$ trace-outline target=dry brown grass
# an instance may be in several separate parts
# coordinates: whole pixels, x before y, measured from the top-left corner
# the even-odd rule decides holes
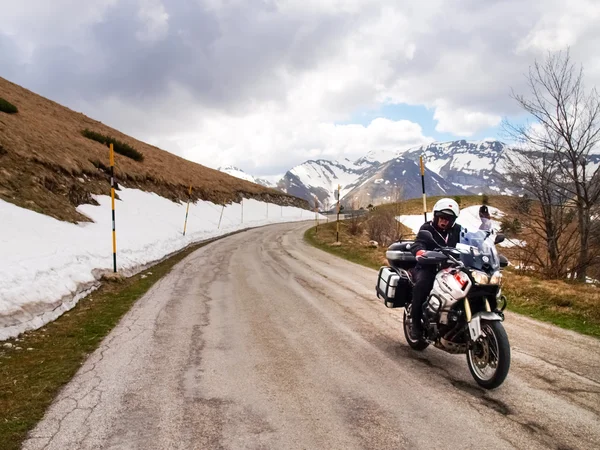
[[[0,114],[0,198],[12,203],[47,214],[62,220],[76,221],[89,220],[75,211],[77,205],[91,200],[90,194],[110,194],[107,171],[109,152],[107,147],[84,137],[81,133],[85,128],[111,136],[130,145],[143,153],[145,159],[140,163],[116,153],[115,158],[117,180],[122,186],[151,191],[173,200],[187,200],[189,185],[193,185],[192,200],[208,200],[218,203],[238,202],[242,197],[268,200],[276,204],[291,205],[309,208],[306,201],[223,173],[189,161],[126,135],[84,115],[71,110],[8,81],[0,77],[0,96],[17,106],[18,114]]]

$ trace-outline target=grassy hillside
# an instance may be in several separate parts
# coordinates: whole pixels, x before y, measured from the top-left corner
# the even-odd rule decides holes
[[[109,194],[109,153],[106,142],[114,142],[116,150],[120,152],[115,155],[116,177],[120,185],[154,192],[171,200],[187,200],[189,185],[193,185],[192,200],[208,200],[218,203],[238,202],[242,197],[268,200],[274,203],[308,208],[308,202],[284,193],[245,181],[192,162],[135,139],[86,116],[71,110],[8,81],[0,77],[0,98],[14,106],[18,111],[11,114],[0,110],[0,199],[67,221],[84,221],[89,219],[77,213],[76,208],[81,203],[94,203],[91,194]]]

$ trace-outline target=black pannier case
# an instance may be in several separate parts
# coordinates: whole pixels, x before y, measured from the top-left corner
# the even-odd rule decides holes
[[[382,298],[386,306],[390,308],[403,307],[410,300],[412,292],[412,286],[407,276],[401,271],[397,271],[390,267],[385,266],[380,268],[378,275],[378,280],[376,288],[378,298]]]

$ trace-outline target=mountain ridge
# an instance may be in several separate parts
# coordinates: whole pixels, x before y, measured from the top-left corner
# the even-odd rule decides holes
[[[410,148],[403,151],[371,150],[353,162],[347,158],[342,160],[310,159],[288,170],[276,185],[277,190],[303,198],[313,204],[316,197],[321,208],[328,209],[336,203],[335,192],[339,185],[341,204],[348,205],[356,202],[362,206],[390,201],[395,196],[392,190],[401,191],[403,199],[421,196],[420,159],[422,155],[425,168],[425,183],[427,195],[433,195],[514,194],[514,190],[503,182],[503,175],[511,150],[504,142],[492,139],[470,141],[462,140],[435,142]],[[235,167],[239,177],[255,178]]]
[[[373,204],[390,201],[391,196],[390,183],[403,191],[403,198],[410,198],[421,195],[421,186],[419,160],[422,155],[425,167],[425,182],[427,195],[433,195],[514,194],[514,190],[502,181],[510,148],[502,141],[491,139],[470,141],[458,140],[432,143],[414,147],[401,151],[372,150],[356,160],[332,161],[322,159],[310,160],[291,168],[282,178],[276,186],[286,192],[292,192],[308,200],[316,195],[322,208],[327,209],[335,203],[334,192],[340,184],[341,203],[345,205],[358,201],[362,207],[367,206],[366,202]]]

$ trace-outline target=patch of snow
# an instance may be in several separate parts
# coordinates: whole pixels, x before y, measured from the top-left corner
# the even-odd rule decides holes
[[[526,241],[517,239],[505,239],[505,241],[499,244],[500,246],[508,248],[513,247],[524,247],[527,245]]]
[[[351,190],[348,186],[356,182],[360,175],[354,171],[357,167],[349,167],[339,164],[332,163],[324,161],[310,161],[293,168],[290,172],[298,177],[303,184],[308,188],[314,188],[315,189],[322,188],[330,193],[329,202],[333,203],[337,201],[334,196],[334,192],[337,190],[337,186],[341,184],[340,195],[341,199]]]
[[[476,205],[461,209],[457,223],[468,230],[477,230],[481,224],[481,221],[479,217],[479,211],[480,205]],[[412,230],[415,235],[424,223],[424,218],[422,214],[418,215],[404,215],[397,217],[400,222]],[[500,209],[488,205],[488,209],[492,218],[492,226],[494,230],[499,231],[501,226],[500,220],[495,220],[505,215]],[[507,247],[516,245],[517,241],[521,246],[521,241],[513,240],[510,242],[506,240],[499,245]],[[427,213],[428,220],[431,220],[432,216],[430,212]]]
[[[478,186],[473,185],[468,185],[457,183],[451,183],[458,187],[460,187],[466,190],[469,190]]]
[[[229,166],[225,167],[219,167],[219,171],[226,173],[237,178],[256,183],[256,181],[254,177],[237,168],[233,166]]]
[[[374,182],[374,184],[380,184],[384,182],[384,179],[380,178],[379,179],[375,179]]]
[[[468,230],[478,230],[481,223],[479,216],[479,210],[480,206],[476,205],[462,209],[456,222]],[[425,221],[423,215],[405,215],[395,218],[409,228],[416,234]],[[498,232],[501,227],[501,222],[495,219],[505,216],[503,212],[497,208],[488,205],[488,209],[492,218],[492,228]],[[497,245],[504,247],[513,247],[518,246],[523,247],[527,245],[526,241],[515,239],[505,239],[505,241]],[[428,221],[432,218],[431,213],[428,213]]]
[[[365,162],[371,162],[371,163],[375,162],[384,163],[393,159],[396,157],[396,153],[392,151],[386,150],[373,150],[369,151],[365,157],[360,159],[355,162],[355,166],[359,166]]]
[[[440,159],[433,158],[429,158],[427,162],[425,164],[426,168],[434,172],[439,175],[440,175],[441,168],[447,164],[450,159],[451,158],[438,158]]]
[[[466,153],[462,153],[454,156],[451,163],[450,168],[452,170],[459,170],[465,173],[477,174],[483,170],[493,167],[493,162],[492,158]]]
[[[0,240],[0,340],[15,336],[26,330],[36,329],[53,320],[74,307],[79,300],[97,288],[103,273],[112,272],[111,197],[94,195],[99,207],[89,204],[78,206],[78,211],[91,218],[94,222],[68,223],[0,200],[0,221],[3,231]],[[314,220],[315,214],[295,207],[282,207],[244,198],[242,223],[242,204],[235,203],[223,206],[205,201],[190,204],[185,237],[183,231],[187,204],[173,202],[156,194],[133,189],[123,189],[118,192],[120,199],[116,201],[117,270],[121,275],[129,276],[144,270],[149,265],[191,244],[243,229],[275,223],[308,220]],[[221,210],[224,215],[218,229]]]

